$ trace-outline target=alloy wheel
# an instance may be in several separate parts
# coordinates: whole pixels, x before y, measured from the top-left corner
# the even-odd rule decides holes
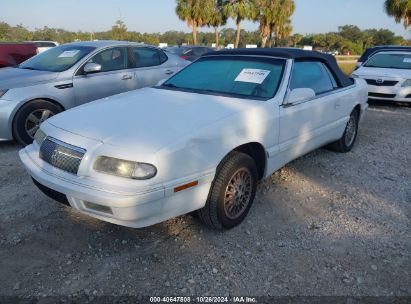
[[[54,115],[55,114],[51,111],[47,109],[39,109],[30,113],[27,117],[25,123],[25,130],[32,139],[42,123],[46,120]]]
[[[224,210],[227,217],[234,220],[240,217],[247,208],[250,202],[252,193],[252,176],[250,171],[246,168],[239,168],[232,176],[226,188],[224,199]]]
[[[357,123],[355,115],[351,115],[346,128],[344,140],[347,147],[351,146],[353,143],[355,139],[357,131]]]

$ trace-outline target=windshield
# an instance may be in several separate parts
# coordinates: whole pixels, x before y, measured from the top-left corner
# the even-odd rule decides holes
[[[19,68],[25,69],[45,71],[56,72],[61,72],[66,70],[70,68],[80,60],[95,49],[95,47],[78,46],[68,45],[63,45],[48,50],[33,57],[19,65]]]
[[[220,57],[208,57],[202,58],[187,67],[165,82],[161,87],[175,90],[179,90],[195,92],[207,94],[213,93],[217,95],[225,95],[248,98],[259,98],[268,99],[274,97],[280,84],[286,60],[280,59],[249,57],[219,56]]]
[[[399,53],[379,53],[373,56],[366,62],[365,67],[385,68],[402,69],[411,69],[411,51],[409,54]]]

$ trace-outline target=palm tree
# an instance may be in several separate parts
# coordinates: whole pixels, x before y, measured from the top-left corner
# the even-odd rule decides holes
[[[302,35],[298,33],[294,34],[291,38],[292,44],[294,47],[298,47],[297,46],[301,41],[303,39],[303,35]]]
[[[197,46],[197,32],[198,28],[202,26],[208,22],[212,6],[211,7],[212,1],[210,0],[177,0],[176,13],[180,19],[186,22],[188,26],[192,28],[193,44]]]
[[[277,48],[280,44],[280,40],[288,38],[291,34],[293,29],[290,18],[284,22],[278,24],[274,26],[273,26],[274,38],[274,44]]]
[[[294,14],[295,8],[295,4],[294,0],[279,0],[279,9],[277,12],[276,17],[273,24],[273,30],[275,34],[275,38],[274,45],[278,47],[279,41],[283,38],[288,37],[292,31],[292,27],[290,18]]]
[[[274,45],[276,46],[283,45],[286,43],[285,40],[290,37],[292,32],[293,32],[293,27],[291,23],[291,19],[288,19],[287,21],[282,24],[275,26],[273,30],[275,34],[274,37]]]
[[[121,20],[117,20],[114,26],[112,26],[111,35],[111,39],[116,40],[126,40],[127,34],[127,28],[125,23]],[[90,38],[92,41],[92,36]]]
[[[217,48],[219,45],[219,27],[225,25],[227,21],[227,16],[224,12],[223,1],[221,0],[214,0],[213,10],[212,11],[207,25],[214,28],[215,36],[215,42]]]
[[[262,41],[261,47],[264,48],[266,44],[269,37],[271,38],[271,29],[273,21],[274,21],[276,12],[278,9],[277,5],[279,1],[263,0],[256,0],[256,6],[258,9],[258,14],[257,18],[260,22],[259,28],[260,34]]]
[[[256,0],[256,5],[258,9],[258,16],[257,18],[260,22],[260,34],[262,38],[262,47],[266,47],[267,39],[269,42],[269,46],[272,47],[272,36],[274,32],[275,44],[277,46],[282,38],[286,38],[291,34],[292,30],[291,22],[290,18],[293,14],[295,10],[295,5],[294,0]]]
[[[226,0],[224,7],[224,12],[227,16],[231,17],[235,20],[237,28],[236,39],[235,44],[235,48],[238,48],[239,44],[241,29],[241,21],[248,19],[254,19],[256,14],[256,8],[254,4],[254,0]]]
[[[384,7],[386,12],[389,16],[394,17],[396,22],[399,23],[403,21],[404,28],[407,29],[411,24],[411,0],[385,0]]]

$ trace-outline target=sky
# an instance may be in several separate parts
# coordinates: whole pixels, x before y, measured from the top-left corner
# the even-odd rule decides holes
[[[109,30],[116,20],[121,19],[125,22],[129,30],[141,32],[163,32],[171,30],[191,31],[184,22],[179,20],[175,14],[175,0],[1,0],[0,20],[13,25],[22,24],[30,29],[41,28],[45,26],[75,31],[104,31]],[[352,24],[358,26],[362,29],[373,28],[386,28],[407,38],[411,38],[411,33],[405,30],[401,24],[396,24],[393,18],[388,17],[383,10],[383,0],[296,0],[296,11],[292,19],[295,33],[300,33],[304,34],[337,31],[340,25]],[[258,23],[244,22],[243,27],[247,30],[257,30]],[[234,22],[230,21],[227,26],[234,27]]]

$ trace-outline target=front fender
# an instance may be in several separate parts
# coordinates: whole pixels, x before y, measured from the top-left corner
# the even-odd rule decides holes
[[[25,104],[33,100],[40,99],[44,99],[49,100],[59,105],[65,110],[75,106],[74,93],[72,88],[70,92],[63,90],[59,90],[55,88],[56,82],[48,83],[31,86],[11,89],[3,96],[8,105],[7,110],[7,115],[2,115],[1,119],[3,120],[2,125],[4,125],[7,129],[6,133],[10,136],[11,133],[13,120],[18,110]]]
[[[277,102],[269,101],[253,108],[247,111],[238,113],[194,132],[182,139],[157,152],[157,158],[159,162],[158,173],[166,175],[160,179],[178,179],[182,178],[209,170],[214,170],[226,155],[238,147],[248,143],[259,143],[266,149],[278,144],[279,128],[278,130],[279,113],[279,106]]]

